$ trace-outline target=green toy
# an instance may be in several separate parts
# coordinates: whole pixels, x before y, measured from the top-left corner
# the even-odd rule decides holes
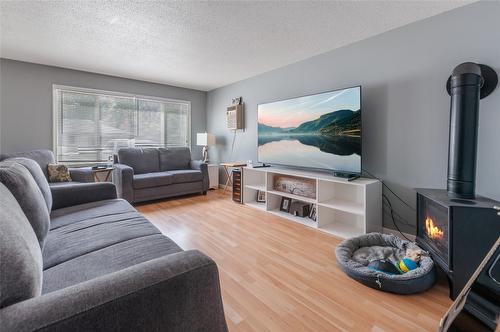
[[[417,268],[418,266],[418,264],[413,260],[408,258],[404,258],[401,260],[396,262],[395,265],[397,269],[402,273],[400,274],[406,273]]]

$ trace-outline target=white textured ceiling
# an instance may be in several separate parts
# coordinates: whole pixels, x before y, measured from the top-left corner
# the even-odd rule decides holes
[[[472,1],[338,1],[316,2],[208,1],[204,2],[184,1],[178,2],[152,1],[5,1],[0,2],[0,17],[1,57],[186,87],[209,90],[289,64],[436,14],[467,4]]]

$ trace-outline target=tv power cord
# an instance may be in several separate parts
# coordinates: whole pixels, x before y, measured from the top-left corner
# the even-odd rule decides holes
[[[409,208],[414,211],[416,211],[416,209],[404,200],[398,195],[389,187],[386,185],[382,179],[374,175],[365,169],[361,169],[363,171],[371,177],[380,181],[384,187],[388,190],[398,199],[405,205]],[[390,214],[391,220],[394,225],[399,233],[407,240],[411,242],[415,242],[407,238],[404,233],[400,230],[399,226],[398,226],[394,216],[394,210],[391,203],[390,199],[384,194],[382,194],[383,199],[385,199],[390,210]],[[404,223],[405,225],[410,226],[412,226],[408,223]]]

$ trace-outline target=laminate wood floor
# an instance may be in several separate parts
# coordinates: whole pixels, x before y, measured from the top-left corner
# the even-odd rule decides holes
[[[137,208],[165,234],[176,242],[184,249],[199,249],[214,259],[219,267],[225,313],[230,331],[430,331],[436,331],[440,318],[451,304],[451,300],[447,297],[448,288],[445,281],[441,281],[430,290],[420,295],[404,296],[381,292],[364,286],[347,277],[335,263],[334,249],[341,239],[258,210],[232,202],[229,195],[218,190],[209,192],[207,196],[196,195],[138,205]]]

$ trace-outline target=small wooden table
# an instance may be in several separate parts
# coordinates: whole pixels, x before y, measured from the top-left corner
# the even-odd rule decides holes
[[[226,183],[223,192],[225,192],[230,184],[231,186],[232,184],[232,173],[230,172],[230,168],[241,168],[247,165],[243,162],[234,162],[232,163],[222,163],[219,165],[223,166],[225,173],[227,177]]]
[[[113,169],[113,167],[106,167],[108,168],[104,168],[92,169],[92,175],[95,182],[108,182],[110,179]],[[103,173],[105,174],[104,179],[100,178],[98,175],[98,174]]]

